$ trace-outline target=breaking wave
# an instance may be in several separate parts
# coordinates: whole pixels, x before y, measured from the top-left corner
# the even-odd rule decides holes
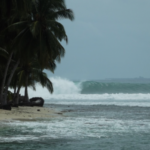
[[[53,84],[54,89],[54,93],[50,94],[46,88],[43,88],[39,85],[36,86],[36,91],[29,89],[29,97],[42,97],[45,99],[56,99],[63,100],[67,99],[69,100],[73,99],[80,100],[104,100],[108,99],[115,100],[122,100],[120,99],[127,100],[135,100],[142,99],[149,100],[150,98],[150,84],[143,83],[105,83],[93,81],[72,81],[67,79],[59,78],[61,77],[56,77],[54,78],[50,78]],[[21,89],[21,94],[23,94],[25,89]]]

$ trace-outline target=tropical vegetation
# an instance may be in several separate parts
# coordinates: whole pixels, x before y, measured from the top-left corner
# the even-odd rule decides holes
[[[53,92],[53,87],[51,82],[43,71],[46,69],[54,72],[56,65],[56,60],[58,63],[65,54],[65,50],[61,43],[62,40],[68,42],[68,38],[64,27],[59,21],[59,19],[67,19],[74,20],[73,10],[67,8],[64,0],[1,0],[0,3],[0,105],[6,105],[8,101],[9,91],[10,87],[14,89],[13,98],[14,103],[18,104],[18,98],[19,92],[21,87],[25,87],[25,101],[28,102],[29,101],[27,89],[29,86],[36,90],[35,86],[38,81],[43,87],[47,87],[50,92]]]

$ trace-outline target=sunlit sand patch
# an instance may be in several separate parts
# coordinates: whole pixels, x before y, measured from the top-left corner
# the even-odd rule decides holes
[[[60,116],[58,112],[52,109],[40,107],[13,107],[11,111],[7,110],[4,110],[0,109],[0,120],[5,120],[3,121],[10,120],[25,120],[23,121],[31,120],[35,120],[39,118],[39,119],[42,118],[49,118],[56,117]]]

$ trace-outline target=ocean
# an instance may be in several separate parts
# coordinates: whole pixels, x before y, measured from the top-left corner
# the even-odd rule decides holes
[[[138,79],[129,79],[120,80],[122,79],[93,80],[89,81],[85,80],[79,81],[73,81],[57,77],[55,78],[50,78],[54,86],[54,93],[51,95],[46,89],[42,89],[41,85],[37,85],[37,90],[33,91],[29,89],[29,97],[39,96],[45,98],[45,103],[44,107],[52,108],[60,111],[63,113],[61,117],[47,119],[45,118],[34,121],[18,121],[0,122],[0,150],[14,150],[18,149],[27,150],[95,150],[150,150],[150,80]],[[23,88],[20,92],[23,93]]]

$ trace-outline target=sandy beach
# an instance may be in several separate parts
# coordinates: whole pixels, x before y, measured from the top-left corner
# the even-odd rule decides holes
[[[11,111],[8,110],[4,110],[0,109],[0,120],[5,120],[3,121],[12,120],[35,120],[35,119],[56,117],[60,116],[59,112],[58,112],[54,110],[49,108],[39,107],[12,107]]]

